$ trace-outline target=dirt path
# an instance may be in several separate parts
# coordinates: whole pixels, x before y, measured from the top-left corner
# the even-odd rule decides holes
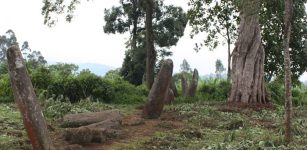
[[[122,129],[123,133],[122,137],[118,139],[114,139],[103,144],[93,144],[86,146],[85,147],[86,150],[121,150],[125,144],[127,144],[136,141],[142,140],[146,138],[148,138],[154,135],[154,133],[159,132],[169,131],[172,130],[182,128],[184,125],[180,120],[178,116],[175,112],[164,112],[160,118],[158,119],[142,119],[141,116],[141,111],[137,110],[134,114],[126,116],[123,120],[123,125]]]
[[[158,119],[142,119],[141,116],[141,110],[136,110],[135,112],[129,115],[125,116],[124,117],[122,124],[123,124],[120,131],[122,132],[119,138],[117,138],[109,140],[105,143],[92,143],[88,145],[83,146],[85,150],[121,150],[127,144],[137,141],[143,140],[152,136],[157,132],[165,132],[170,131],[175,129],[179,129],[184,127],[183,123],[175,112],[163,112],[161,117]],[[62,143],[58,145],[64,145],[68,144],[68,143],[59,139],[58,138],[58,143]]]

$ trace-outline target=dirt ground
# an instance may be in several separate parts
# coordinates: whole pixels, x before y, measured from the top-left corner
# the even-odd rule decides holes
[[[163,112],[159,119],[143,119],[141,116],[142,112],[139,108],[131,114],[124,116],[122,123],[122,127],[120,129],[121,132],[120,137],[108,140],[104,143],[93,143],[81,146],[86,150],[120,150],[127,144],[136,141],[151,137],[157,132],[165,132],[170,131],[176,129],[184,128],[184,124],[176,113],[177,112]],[[70,145],[64,138],[60,132],[58,132],[53,135],[53,139],[57,147],[62,147]]]

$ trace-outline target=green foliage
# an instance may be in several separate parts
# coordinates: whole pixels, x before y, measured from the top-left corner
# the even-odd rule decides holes
[[[113,84],[115,93],[116,93],[113,101],[112,102],[112,103],[125,104],[141,103],[146,101],[147,96],[149,91],[148,90],[145,85],[141,85],[137,86],[137,87],[124,80],[115,80],[111,83]]]
[[[192,70],[189,64],[186,59],[183,59],[183,61],[181,65],[180,66],[180,71],[183,72],[189,73],[193,71]]]
[[[110,81],[108,80],[103,79],[100,77],[96,75],[89,72],[82,72],[77,76],[70,76],[66,78],[62,78],[56,79],[48,86],[48,95],[54,95],[56,99],[57,98],[63,96],[64,98],[68,98],[71,102],[77,102],[88,97],[92,97],[95,100],[103,102],[110,102],[113,98],[114,100],[114,90]]]
[[[36,93],[39,97],[42,100],[50,98],[65,101],[69,101],[73,103],[79,102],[80,100],[88,98],[92,99],[94,101],[109,103],[121,103],[130,104],[144,102],[148,94],[148,90],[143,86],[141,85],[137,87],[122,79],[119,75],[118,71],[110,72],[103,78],[92,73],[88,70],[84,70],[77,74],[77,70],[78,66],[71,64],[62,64],[58,64],[52,65],[46,67],[44,66],[40,66],[37,68],[28,68],[30,77]],[[13,98],[10,84],[9,75],[6,73],[0,75],[0,102],[12,102]],[[5,65],[1,65],[1,67],[5,68]]]
[[[160,149],[165,150],[171,147],[178,149],[211,149],[215,150],[226,149],[304,149],[306,141],[305,137],[307,132],[306,128],[305,107],[299,107],[294,109],[295,115],[293,125],[294,132],[293,141],[289,146],[284,145],[283,136],[283,118],[284,112],[283,107],[279,107],[275,110],[268,110],[254,111],[250,109],[246,109],[242,110],[234,108],[230,109],[221,103],[213,102],[203,102],[199,101],[194,103],[172,105],[167,107],[166,111],[176,112],[180,114],[178,118],[183,119],[187,127],[169,132],[160,133],[143,142],[135,149],[141,149],[142,146],[148,149]]]
[[[135,85],[139,85],[142,84],[146,64],[145,29],[145,5],[144,1],[138,0],[123,0],[119,2],[121,5],[110,9],[106,9],[104,18],[106,22],[104,26],[104,32],[113,34],[118,33],[124,33],[130,31],[130,38],[128,42],[126,42],[128,50],[126,51],[124,61],[121,68],[120,73],[124,79]],[[157,55],[160,60],[156,64],[156,68],[159,68],[159,62],[165,58],[163,57],[172,55],[172,53],[166,50],[170,47],[174,45],[178,42],[179,38],[183,36],[187,21],[186,16],[182,8],[171,5],[168,6],[163,3],[163,0],[156,0],[154,4],[153,24],[154,40],[156,47]]]
[[[208,46],[212,50],[218,46],[219,44],[227,42],[228,46],[229,45],[234,42],[237,36],[237,28],[239,20],[238,14],[239,16],[238,10],[235,5],[233,1],[223,0],[219,1],[207,0],[206,1],[202,0],[189,0],[188,4],[189,4],[190,8],[188,12],[188,16],[189,22],[193,29],[191,33],[192,38],[197,34],[202,32],[206,32],[207,34],[206,38],[205,38],[203,43],[197,44],[195,50],[197,51],[204,46]]]
[[[284,0],[278,0],[270,1],[262,0],[262,8],[260,14],[260,22],[262,33],[262,37],[265,53],[265,76],[268,82],[275,76],[284,76],[284,69],[283,65],[284,63],[284,59],[283,54],[281,50],[283,45],[284,21]],[[302,74],[307,70],[307,60],[306,62],[307,54],[306,49],[307,45],[307,41],[306,37],[307,31],[306,8],[305,9],[306,0],[295,0],[294,5],[293,20],[291,21],[292,25],[291,31],[291,36],[289,46],[290,48],[292,80],[298,80],[298,77]]]
[[[226,70],[223,65],[220,59],[217,59],[215,64],[216,70],[215,72],[217,76],[217,78],[221,78],[222,71],[223,72]]]
[[[230,81],[228,81],[224,79],[210,79],[208,80],[204,80],[200,83],[199,87],[200,96],[201,94],[204,99],[204,100],[217,101],[225,101],[227,98],[230,91],[231,85]]]
[[[75,9],[76,11],[76,6],[82,2],[79,0],[55,0],[57,1],[49,0],[43,0],[43,5],[41,14],[44,16],[44,24],[48,25],[49,26],[54,26],[56,23],[57,21],[57,17],[56,19],[55,15],[64,14],[65,16],[65,20],[69,22],[71,22],[73,18],[74,14]]]
[[[13,96],[11,88],[10,80],[9,79],[9,75],[7,74],[1,74],[0,77],[0,103],[7,102],[11,102],[13,100]]]
[[[226,37],[226,40],[230,38],[232,44],[236,38],[231,38],[236,36],[236,29],[239,21],[238,10],[235,5],[238,4],[242,6],[244,1],[238,0],[234,2],[225,0],[218,1],[206,0],[208,1],[199,0],[190,0],[189,4],[191,7],[188,13],[189,21],[193,28],[192,37],[197,34],[204,31],[208,33],[208,34],[204,41],[204,44],[196,45],[196,50],[199,50],[203,45],[208,46],[211,50],[221,43],[219,36]],[[284,63],[282,50],[283,42],[283,38],[284,2],[283,0],[272,0],[274,1],[261,0],[261,9],[259,13],[259,21],[261,28],[262,41],[265,52],[265,77],[268,82],[275,76],[283,76],[284,72],[283,65]],[[293,26],[290,41],[290,53],[292,62],[291,65],[292,79],[297,81],[299,76],[306,71],[307,63],[305,59],[307,56],[306,48],[307,40],[304,36],[306,35],[307,31],[306,8],[305,7],[306,0],[298,0],[294,2],[294,14],[292,22],[291,20]],[[227,37],[227,28],[229,28],[230,37]]]
[[[43,66],[40,66],[39,68],[32,70],[32,69],[28,72],[30,72],[30,77],[34,88],[37,89],[47,89],[50,84],[51,84],[52,80],[52,75],[49,69]]]
[[[145,61],[146,55],[145,46],[144,44],[142,48],[133,49],[129,50],[126,51],[124,61],[122,65],[122,67],[120,71],[120,75],[123,76],[124,79],[135,85],[141,85],[143,81],[143,76],[145,72],[146,60]]]
[[[60,80],[56,81],[49,86],[48,91],[50,94],[54,94],[57,97],[62,96],[68,98],[72,102],[77,102],[82,99],[90,97],[95,101],[110,103],[136,103],[143,102],[146,92],[141,88],[139,88],[120,78],[112,78],[111,80],[109,75],[107,78],[102,78],[96,75],[89,72],[81,72],[78,76],[70,77],[65,80]]]
[[[271,95],[272,100],[277,104],[282,105],[284,105],[285,96],[284,98],[285,91],[284,86],[284,82],[282,78],[278,78],[273,81],[269,82],[267,85],[269,91]],[[303,84],[299,85],[297,85],[293,86],[292,91],[292,98],[293,104],[297,106],[300,105],[306,105],[307,103],[307,86]]]
[[[16,110],[16,106],[11,104],[3,104],[3,102],[0,106],[0,149],[3,150],[23,149],[27,150],[31,149],[31,145],[27,142],[28,139],[22,121],[22,119],[18,110]]]
[[[6,54],[7,48],[9,48],[11,46],[15,44],[17,44],[17,39],[15,34],[13,30],[9,30],[4,34],[6,35],[0,35],[0,62],[1,64],[6,62],[7,58],[6,59]]]
[[[54,77],[57,78],[65,78],[63,79],[70,77],[68,76],[72,76],[76,75],[77,71],[79,67],[77,65],[73,64],[61,63],[56,63],[58,64],[51,65],[48,67],[50,71],[51,72],[52,72]]]
[[[60,98],[56,99],[52,98],[49,98],[43,102],[43,108],[45,116],[49,118],[54,119],[60,118],[67,114],[72,114],[88,112],[97,112],[107,110],[114,109],[114,106],[109,105],[98,102],[93,102],[92,100],[88,99],[84,99],[76,103],[72,103],[68,101],[64,101],[64,100]]]

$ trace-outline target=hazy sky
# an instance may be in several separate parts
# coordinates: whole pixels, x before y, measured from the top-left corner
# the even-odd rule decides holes
[[[41,14],[42,0],[0,0],[0,34],[4,34],[8,29],[12,29],[16,34],[19,42],[21,43],[26,40],[28,41],[32,49],[41,51],[48,62],[61,62],[84,63],[96,63],[108,65],[116,68],[121,67],[125,51],[125,46],[124,44],[127,40],[128,34],[123,35],[117,34],[105,34],[103,31],[104,20],[103,19],[105,8],[110,8],[114,5],[119,5],[119,0],[95,0],[88,2],[84,1],[78,6],[72,23],[68,23],[64,21],[59,21],[55,27],[50,28],[43,24],[43,17]],[[201,74],[205,74],[214,73],[215,69],[215,63],[216,59],[221,59],[225,67],[227,66],[227,50],[226,45],[219,47],[215,50],[213,52],[208,50],[208,48],[203,48],[200,52],[196,53],[193,49],[196,41],[198,41],[205,35],[199,35],[196,40],[190,39],[189,35],[191,28],[187,26],[184,37],[182,37],[176,45],[171,48],[174,54],[171,58],[173,59],[175,68],[174,72],[178,72],[182,61],[185,57],[192,68],[197,68]],[[185,11],[188,9],[187,0],[166,0],[165,3],[167,4],[171,3],[175,5],[183,7]]]

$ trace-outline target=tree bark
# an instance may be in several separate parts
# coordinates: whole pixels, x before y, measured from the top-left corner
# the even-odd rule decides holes
[[[264,50],[261,43],[261,38],[259,22],[258,12],[260,8],[260,4],[259,0],[252,0],[247,2],[243,2],[243,5],[240,16],[241,20],[239,28],[239,36],[236,42],[232,57],[232,72],[231,76],[232,80],[232,84],[231,93],[228,102],[233,103],[252,104],[250,103],[259,104],[267,104],[270,102],[266,95],[265,87],[264,82]]]
[[[285,141],[287,144],[291,142],[291,129],[292,111],[292,101],[291,82],[291,70],[290,66],[291,66],[289,50],[289,44],[291,32],[291,22],[293,14],[293,0],[285,0],[285,5],[284,28],[284,39],[283,43],[284,49],[284,57],[285,77]]]
[[[138,15],[137,14],[137,6],[138,0],[132,0],[133,8],[133,22],[132,37],[131,48],[132,50],[136,50],[137,46],[136,42],[137,30]]]
[[[153,0],[146,0],[146,19],[145,23],[146,29],[146,47],[147,51],[146,62],[146,81],[148,89],[152,89],[151,88],[154,81],[154,69],[156,58],[156,53],[154,47],[153,29],[152,27],[153,11],[153,7],[154,3]]]
[[[194,69],[192,80],[189,86],[188,96],[193,97],[195,96],[198,84],[198,81],[199,77],[198,70],[196,69]]]
[[[148,101],[144,108],[143,113],[143,117],[146,118],[152,119],[160,117],[161,114],[163,109],[165,99],[168,97],[169,92],[169,88],[171,81],[173,69],[173,64],[172,60],[168,59],[166,60],[165,60],[157,77],[151,89],[148,97]]]
[[[8,66],[11,84],[15,100],[20,110],[23,120],[24,125],[28,135],[30,141],[34,150],[48,150],[55,149],[53,145],[49,136],[47,128],[43,115],[42,111],[34,91],[33,86],[29,77],[25,64],[24,64],[21,52],[18,46],[17,45],[10,47],[7,51]]]
[[[231,54],[230,50],[231,52],[230,47],[230,43],[231,45],[230,41],[229,28],[227,28],[226,32],[227,30],[227,39],[228,53],[228,63],[227,76],[227,80],[230,80],[231,78]]]

